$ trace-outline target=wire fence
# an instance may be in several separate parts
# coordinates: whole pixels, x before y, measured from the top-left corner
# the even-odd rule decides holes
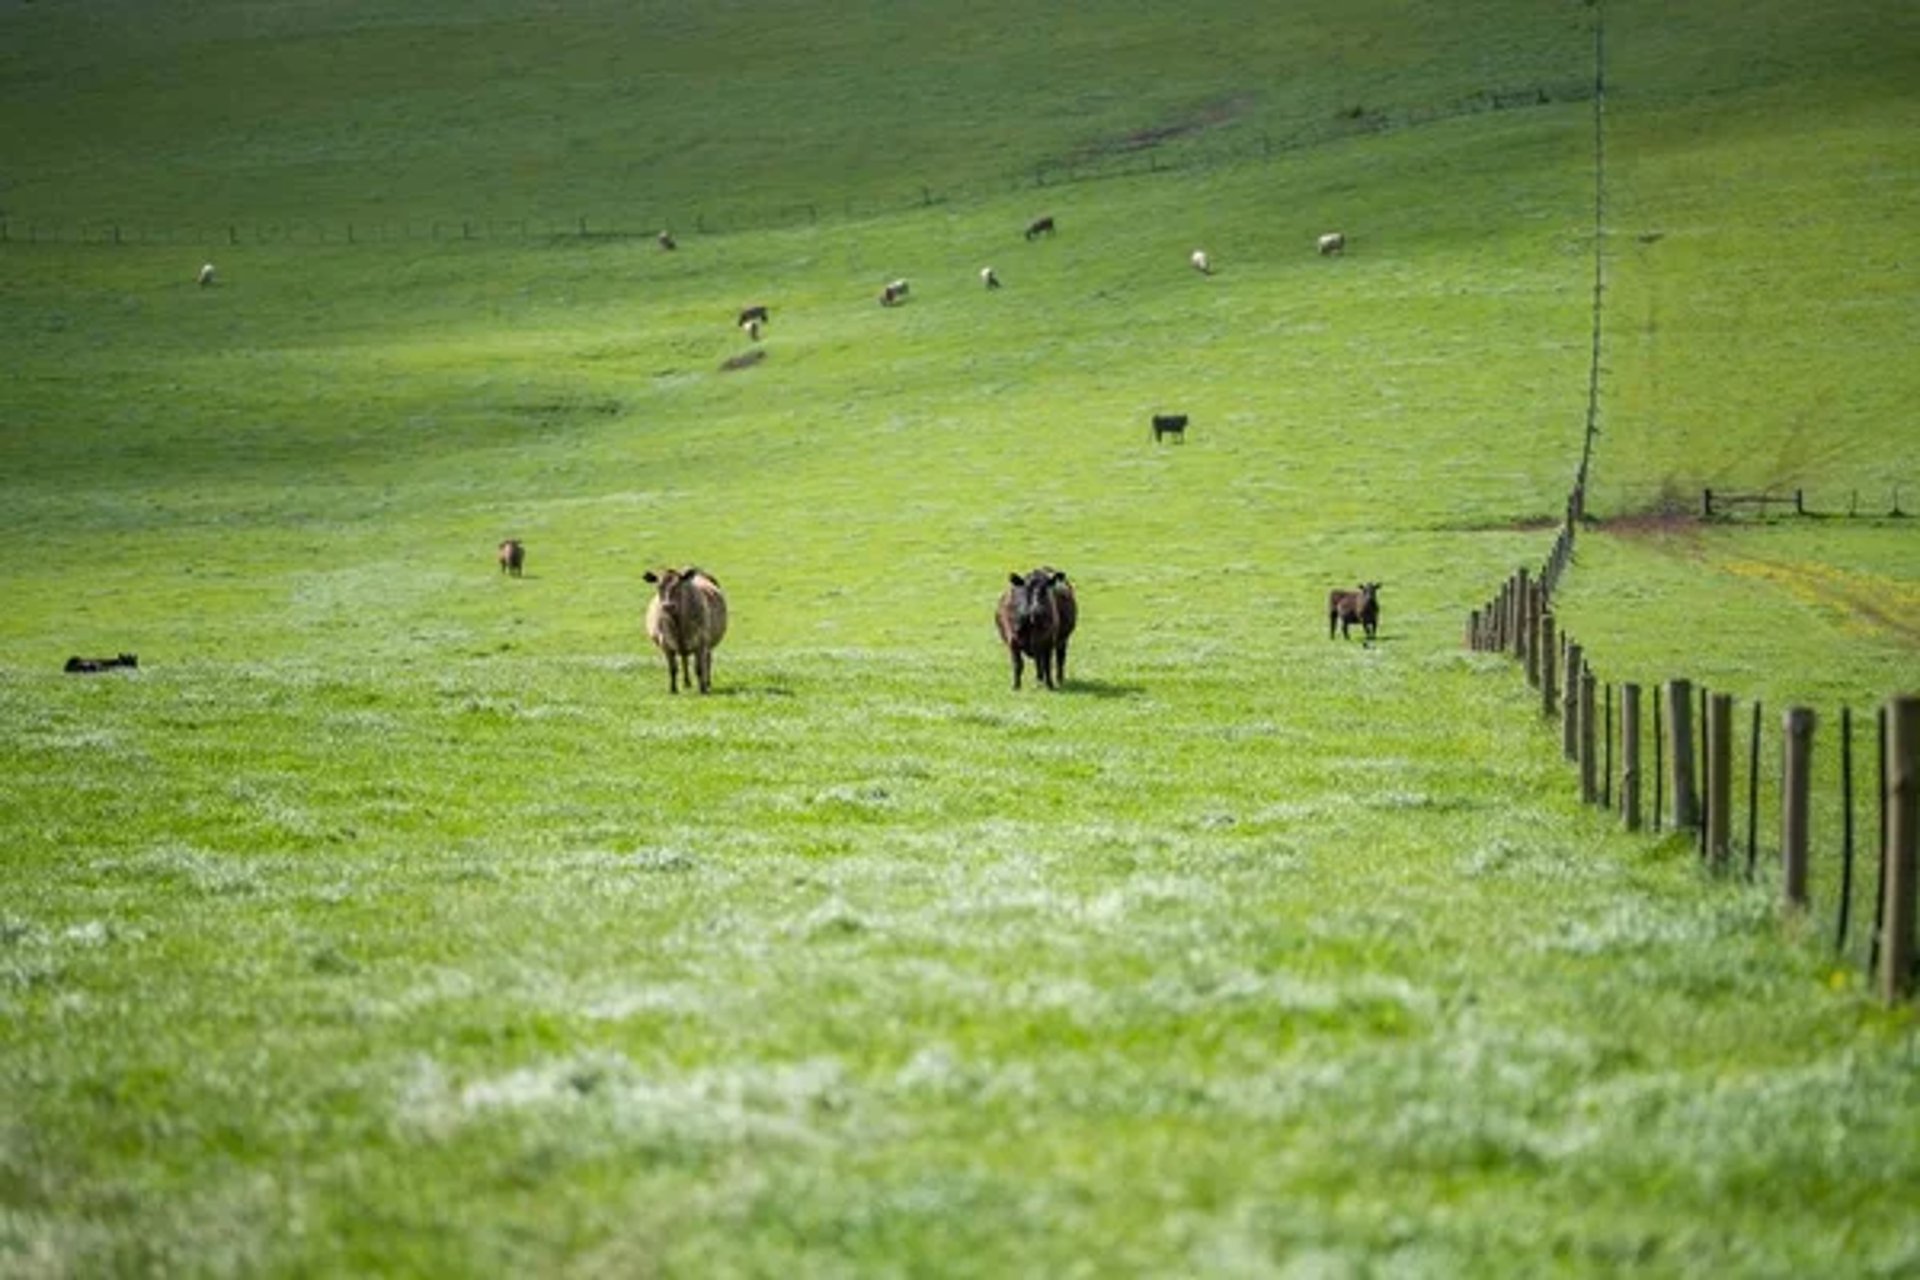
[[[1606,267],[1604,13],[1594,7],[1594,276],[1587,432],[1562,523],[1538,571],[1518,570],[1466,622],[1466,643],[1472,650],[1507,654],[1523,669],[1544,717],[1559,723],[1563,755],[1576,767],[1581,800],[1614,811],[1628,830],[1686,830],[1696,839],[1702,863],[1716,873],[1756,879],[1776,865],[1783,905],[1803,917],[1820,906],[1831,913],[1835,954],[1863,964],[1889,1003],[1911,994],[1920,982],[1920,868],[1920,695],[1891,696],[1876,710],[1872,780],[1859,776],[1853,708],[1839,707],[1834,744],[1838,783],[1818,805],[1813,780],[1818,716],[1808,707],[1787,707],[1779,724],[1779,772],[1763,771],[1764,708],[1749,699],[1744,751],[1736,749],[1736,697],[1699,687],[1687,678],[1668,680],[1650,701],[1650,729],[1638,683],[1604,681],[1590,652],[1558,626],[1552,603],[1574,560],[1599,422]],[[1719,494],[1703,486],[1699,511],[1702,519],[1811,514],[1805,491]],[[1873,837],[1862,842],[1856,815],[1874,817]],[[1886,515],[1904,518],[1897,484]],[[1844,514],[1861,514],[1857,490]],[[1821,843],[1814,831],[1838,832]]]

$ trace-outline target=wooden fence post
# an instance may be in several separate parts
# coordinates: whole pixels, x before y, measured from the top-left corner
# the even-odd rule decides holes
[[[1676,678],[1665,685],[1668,762],[1671,774],[1673,826],[1677,829],[1693,827],[1699,820],[1693,770],[1692,691],[1690,681]]]
[[[1537,689],[1540,683],[1540,620],[1545,607],[1544,595],[1540,584],[1536,581],[1529,590],[1526,627],[1527,636],[1526,651],[1526,674],[1530,686]]]
[[[1615,738],[1613,695],[1614,685],[1608,683],[1603,686],[1604,704],[1602,727],[1600,788],[1598,802],[1602,807],[1611,809],[1614,803],[1613,786],[1613,777]]]
[[[1524,566],[1517,571],[1516,582],[1516,624],[1514,629],[1513,646],[1513,655],[1524,662],[1528,657],[1531,622],[1532,590],[1529,572]]]
[[[1803,706],[1788,709],[1783,718],[1782,834],[1783,894],[1787,905],[1803,908],[1808,904],[1807,881],[1811,748],[1815,725],[1814,711]]]
[[[1598,767],[1595,718],[1595,692],[1596,680],[1591,668],[1583,666],[1579,683],[1578,718],[1578,755],[1581,801],[1589,806],[1598,802],[1597,771]]]
[[[1753,702],[1749,740],[1750,765],[1749,769],[1747,874],[1749,879],[1753,879],[1757,857],[1757,829],[1761,739],[1762,733],[1762,704],[1758,698]]]
[[[1557,708],[1556,672],[1555,667],[1557,652],[1555,633],[1556,622],[1552,613],[1543,613],[1540,619],[1540,634],[1537,646],[1540,662],[1542,705],[1542,715],[1551,719]]]
[[[1731,732],[1733,696],[1719,692],[1710,697],[1707,730],[1708,757],[1706,775],[1707,815],[1707,853],[1716,870],[1723,869],[1730,854],[1730,816],[1732,751]]]
[[[1920,852],[1920,728],[1920,696],[1902,696],[1889,700],[1884,746],[1888,757],[1887,779],[1883,801],[1887,830],[1884,923],[1880,984],[1884,999],[1894,1001],[1913,989],[1915,944],[1916,907],[1920,900]]]
[[[1836,931],[1835,952],[1844,951],[1849,926],[1854,868],[1854,826],[1852,760],[1852,725],[1850,708],[1843,706],[1841,712],[1841,790],[1843,829],[1842,856],[1842,875]]]
[[[1630,831],[1638,831],[1641,825],[1640,778],[1640,685],[1629,682],[1621,686],[1620,745],[1621,749],[1620,794],[1620,809],[1625,828]]]
[[[1664,727],[1662,721],[1662,700],[1657,691],[1651,699],[1653,760],[1652,774],[1653,782],[1653,794],[1651,806],[1651,831],[1657,835],[1662,829],[1662,817],[1664,800],[1663,789],[1665,780],[1663,750],[1664,744]]]
[[[1583,667],[1583,652],[1580,644],[1568,643],[1565,670],[1566,689],[1562,709],[1563,739],[1563,754],[1568,761],[1579,760],[1578,746],[1579,700]]]

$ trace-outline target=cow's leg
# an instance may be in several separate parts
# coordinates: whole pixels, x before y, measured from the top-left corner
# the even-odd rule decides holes
[[[1057,685],[1064,685],[1067,654],[1067,643],[1063,640],[1056,649],[1054,666]]]
[[[1329,615],[1329,640],[1335,638],[1338,628],[1338,615],[1337,611],[1331,611]]]
[[[711,669],[712,653],[710,647],[703,645],[697,655],[697,666],[699,686],[699,691],[703,694],[709,693],[711,685]]]
[[[1043,647],[1035,657],[1035,663],[1039,677],[1044,687],[1050,690],[1056,687],[1052,666],[1052,652],[1051,647]]]
[[[1013,678],[1013,689],[1017,691],[1022,687],[1023,665],[1023,659],[1020,649],[1015,645],[1009,645],[1009,651],[1011,659]]]
[[[667,661],[669,669],[670,687],[670,693],[677,693],[679,689],[680,677],[679,656],[670,649],[667,653]]]

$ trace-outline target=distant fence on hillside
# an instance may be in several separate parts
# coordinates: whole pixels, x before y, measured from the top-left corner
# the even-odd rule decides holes
[[[1155,176],[1269,160],[1312,147],[1486,113],[1536,109],[1587,100],[1593,87],[1579,80],[1494,86],[1448,102],[1404,107],[1371,107],[1359,102],[1288,126],[1256,129],[1226,121],[1181,123],[1088,145],[1075,152],[970,183],[912,182],[893,196],[742,201],[689,201],[666,207],[636,201],[642,208],[512,216],[455,214],[438,218],[240,221],[162,225],[107,214],[75,223],[0,214],[0,247],[39,244],[227,246],[348,246],[427,242],[488,241],[546,242],[651,238],[663,227],[699,235],[806,226],[826,220],[876,217],[1005,194],[1102,181]]]
[[[1576,766],[1581,800],[1617,811],[1627,830],[1641,830],[1646,812],[1656,833],[1664,824],[1694,832],[1704,864],[1723,875],[1735,867],[1735,772],[1734,695],[1699,688],[1697,708],[1690,679],[1669,679],[1651,702],[1651,733],[1645,732],[1640,685],[1602,681],[1591,653],[1558,627],[1552,601],[1574,560],[1577,537],[1587,518],[1587,488],[1599,425],[1606,267],[1604,11],[1594,6],[1594,269],[1591,361],[1582,452],[1558,534],[1536,573],[1520,568],[1465,623],[1469,649],[1510,655],[1538,694],[1541,715],[1559,723],[1563,755]],[[1920,974],[1920,695],[1889,697],[1876,712],[1876,778],[1856,785],[1852,708],[1839,708],[1840,782],[1834,800],[1841,818],[1833,930],[1835,952],[1848,954],[1861,869],[1856,846],[1856,798],[1864,791],[1877,820],[1864,963],[1889,1003],[1914,991]],[[1781,893],[1790,913],[1809,911],[1814,803],[1812,760],[1818,720],[1811,708],[1791,707],[1782,716],[1780,775],[1768,826],[1777,822]],[[1745,873],[1750,880],[1761,872],[1763,707],[1753,700],[1745,761]],[[1766,510],[1789,502],[1800,517],[1808,515],[1807,495],[1725,494],[1716,510],[1713,490],[1702,488],[1702,518],[1723,518],[1732,510]],[[1644,811],[1646,746],[1653,756],[1651,804]],[[1896,485],[1889,515],[1902,517]]]
[[[1721,523],[1756,521],[1810,520],[1908,521],[1917,514],[1909,509],[1920,489],[1915,479],[1883,476],[1863,485],[1837,485],[1815,489],[1802,486],[1771,485],[1758,488],[1738,488],[1723,484],[1695,484],[1683,486],[1671,480],[1659,485],[1607,484],[1606,494],[1613,519],[1625,522],[1693,519]]]

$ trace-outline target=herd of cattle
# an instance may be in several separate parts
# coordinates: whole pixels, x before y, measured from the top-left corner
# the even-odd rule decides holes
[[[727,634],[727,600],[715,577],[696,566],[647,572],[642,577],[655,588],[644,615],[648,638],[667,659],[670,692],[678,693],[682,683],[705,694],[711,690],[713,651]],[[1041,685],[1052,690],[1064,684],[1069,641],[1078,623],[1077,595],[1065,572],[1042,565],[1025,574],[1013,573],[995,608],[995,629],[1011,660],[1013,689],[1021,689],[1025,662],[1033,661]],[[1329,595],[1329,637],[1348,638],[1351,625],[1360,624],[1366,644],[1378,633],[1380,583],[1361,583],[1357,591],[1337,590]],[[524,576],[525,542],[511,537],[498,544],[497,560],[501,573],[516,578]],[[138,665],[134,655],[122,654],[115,658],[71,658],[64,669],[74,673],[91,673]],[[739,310],[736,325],[756,342],[770,319],[770,307],[756,303]],[[1151,435],[1156,444],[1167,435],[1184,442],[1188,415],[1153,413]],[[910,282],[903,278],[887,282],[880,294],[881,306],[895,307],[909,298]],[[1028,242],[1057,233],[1056,219],[1048,214],[1030,221],[1023,234]],[[1321,255],[1343,254],[1346,242],[1343,232],[1320,235],[1316,247]],[[1205,250],[1194,250],[1189,264],[1203,275],[1213,274],[1213,262]],[[990,266],[980,269],[981,284],[990,291],[1002,287],[996,271]],[[198,273],[197,282],[205,287],[216,282],[215,267],[207,262]],[[656,241],[663,251],[678,249],[671,232],[661,230]]]
[[[670,693],[678,693],[683,684],[707,694],[711,688],[713,652],[726,635],[728,616],[726,597],[716,578],[697,566],[646,571],[642,578],[655,588],[645,611],[647,637],[667,659]],[[1025,574],[1012,573],[993,611],[996,631],[1010,658],[1013,689],[1022,688],[1025,664],[1031,659],[1042,687],[1057,689],[1064,684],[1069,642],[1078,624],[1078,599],[1066,573],[1044,564]],[[1349,638],[1351,625],[1360,624],[1366,644],[1375,638],[1379,620],[1378,583],[1361,583],[1357,591],[1337,590],[1329,595],[1329,637]],[[1189,415],[1153,413],[1151,434],[1155,443],[1168,436],[1184,442]],[[756,342],[770,319],[770,308],[764,302],[739,309],[736,325]],[[523,542],[511,538],[498,545],[500,571],[515,577],[522,575],[526,551]],[[897,307],[910,296],[910,282],[904,278],[888,281],[878,297],[882,307]],[[1030,221],[1023,234],[1028,242],[1057,233],[1056,219],[1049,214]],[[1345,235],[1335,231],[1318,237],[1317,248],[1322,256],[1344,253]],[[1195,270],[1211,276],[1214,264],[1205,250],[1195,250],[1188,261]],[[987,265],[978,273],[985,289],[1002,287],[995,269]],[[678,248],[670,232],[661,230],[657,241],[664,251]]]
[[[654,588],[645,611],[646,636],[667,660],[670,693],[679,693],[682,684],[703,694],[711,691],[713,653],[727,633],[728,609],[725,593],[713,575],[697,566],[646,571],[641,577]],[[1059,690],[1065,681],[1069,642],[1078,624],[1078,599],[1066,572],[1044,565],[1024,574],[1012,573],[994,609],[994,627],[1010,658],[1013,690],[1022,688],[1025,662],[1031,659],[1042,687]],[[1336,590],[1329,595],[1329,638],[1349,638],[1349,627],[1358,622],[1367,645],[1376,637],[1379,617],[1378,582],[1369,582],[1354,591]],[[522,576],[526,545],[516,538],[500,542],[497,557],[502,573]]]

